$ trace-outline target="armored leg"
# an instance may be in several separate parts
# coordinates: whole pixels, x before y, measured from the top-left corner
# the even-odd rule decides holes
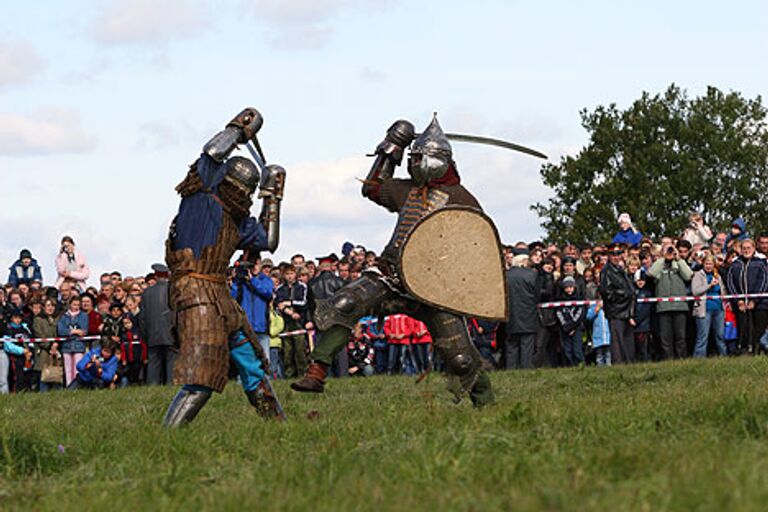
[[[242,385],[249,402],[256,410],[258,414],[265,418],[284,418],[281,407],[271,387],[267,385],[265,373],[261,360],[258,356],[253,343],[237,335],[230,344],[230,354],[238,369]]]
[[[454,314],[429,308],[425,308],[420,316],[427,326],[433,338],[433,347],[438,355],[444,362],[449,382],[449,389],[459,402],[465,394],[469,393],[474,405],[478,407],[490,404],[494,401],[490,380],[482,368],[482,358],[470,338],[465,320],[461,317]]]
[[[179,427],[192,421],[210,398],[212,393],[212,389],[199,386],[185,386],[176,395],[170,405],[166,413],[164,420],[164,426],[171,428]]]
[[[290,385],[293,390],[303,392],[323,392],[328,370],[335,356],[346,344],[357,321],[364,316],[378,313],[383,302],[388,298],[393,299],[397,296],[377,277],[365,273],[361,278],[340,289],[330,299],[318,302],[314,316],[317,327],[323,332],[310,356],[311,362],[306,376]]]

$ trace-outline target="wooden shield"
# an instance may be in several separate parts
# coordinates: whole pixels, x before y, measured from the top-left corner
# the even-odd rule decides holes
[[[413,226],[402,247],[400,261],[400,276],[407,291],[416,298],[437,308],[463,315],[499,321],[504,321],[507,316],[508,300],[501,244],[497,230],[491,219],[479,210],[470,207],[452,206],[436,210],[423,218]]]

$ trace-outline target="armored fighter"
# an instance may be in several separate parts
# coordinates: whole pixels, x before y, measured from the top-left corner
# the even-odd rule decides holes
[[[245,108],[204,146],[202,154],[192,165],[186,177],[175,189],[182,198],[179,210],[171,226],[166,246],[166,261],[171,273],[169,303],[175,316],[175,328],[180,351],[174,370],[174,382],[183,386],[169,406],[164,422],[167,427],[175,427],[192,421],[214,392],[221,392],[226,384],[230,355],[237,366],[245,393],[251,405],[264,417],[281,417],[282,410],[265,375],[268,370],[266,358],[244,313],[227,288],[226,275],[230,260],[238,249],[252,256],[264,250],[273,252],[278,245],[279,213],[286,173],[277,165],[265,165],[255,136],[263,122],[261,114],[253,108]],[[249,148],[261,166],[261,172],[251,160],[231,154],[238,145],[254,144],[259,151]],[[253,194],[259,186],[263,203],[259,219],[250,215]]]
[[[381,319],[387,314],[404,313],[425,322],[433,338],[435,352],[445,362],[450,388],[458,402],[468,393],[474,405],[479,407],[492,403],[494,399],[490,379],[483,369],[480,355],[470,339],[464,315],[474,311],[476,298],[462,290],[453,297],[435,297],[435,287],[446,289],[469,285],[467,277],[453,275],[443,284],[438,280],[447,278],[438,261],[455,259],[455,251],[483,245],[466,239],[470,235],[457,219],[468,215],[487,228],[490,238],[489,258],[482,257],[497,280],[499,293],[496,310],[485,313],[487,317],[504,317],[506,298],[498,235],[473,195],[462,186],[450,145],[435,116],[425,131],[418,136],[412,123],[404,120],[396,121],[376,149],[375,160],[362,188],[363,196],[399,215],[395,230],[381,257],[379,267],[366,270],[361,278],[340,289],[328,300],[318,302],[315,313],[315,324],[323,334],[311,356],[312,362],[305,377],[291,385],[292,389],[302,392],[323,392],[327,372],[335,354],[345,345],[355,324],[361,317],[373,315]],[[394,179],[394,172],[412,142],[407,167],[410,179]],[[428,276],[426,290],[418,281]],[[446,219],[436,214],[450,214]]]

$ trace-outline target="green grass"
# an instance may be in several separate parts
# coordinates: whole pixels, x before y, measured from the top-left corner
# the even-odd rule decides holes
[[[175,388],[138,388],[115,391],[0,396],[0,509],[5,510],[361,510],[762,510],[768,509],[768,357],[603,368],[493,373],[498,404],[484,411],[473,411],[468,403],[453,405],[438,375],[417,386],[411,378],[378,378],[331,381],[325,395],[296,395],[282,382],[277,385],[290,420],[287,424],[265,423],[255,416],[236,385],[231,384],[222,396],[215,396],[189,428],[165,432],[159,424]],[[310,421],[308,413],[317,410],[320,416]]]

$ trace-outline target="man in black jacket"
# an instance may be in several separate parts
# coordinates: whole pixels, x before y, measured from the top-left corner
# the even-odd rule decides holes
[[[318,275],[309,282],[310,310],[313,318],[317,301],[330,299],[336,291],[343,287],[345,283],[343,279],[335,274],[332,270],[333,264],[338,261],[338,257],[334,253],[327,256],[318,258]],[[337,377],[347,376],[349,368],[349,361],[346,349],[342,349],[334,358],[331,368],[332,373]],[[315,339],[319,342],[323,333],[317,330],[315,334]]]
[[[147,343],[148,351],[147,382],[151,384],[170,384],[173,380],[173,370],[176,354],[171,327],[171,314],[168,301],[168,284],[169,270],[164,264],[155,264],[151,267],[158,282],[145,290],[142,295],[141,324],[143,336]]]
[[[535,336],[539,327],[537,312],[538,297],[537,288],[537,272],[527,267],[528,257],[515,256],[512,261],[512,267],[506,271],[509,302],[509,316],[507,320],[506,334],[505,365],[507,369],[533,368],[533,353]]]
[[[285,332],[300,332],[307,328],[312,326],[308,321],[308,286],[297,280],[297,274],[296,269],[292,264],[284,269],[284,282],[275,291],[275,301],[278,310],[282,315],[285,322]],[[286,377],[290,378],[303,375],[307,369],[306,351],[307,345],[307,339],[305,333],[301,333],[283,337],[284,362]]]
[[[609,263],[602,269],[599,288],[605,314],[609,322],[611,337],[611,354],[613,363],[632,363],[635,359],[634,333],[636,300],[633,284],[623,265],[623,250],[620,244],[612,244],[609,248]]]

